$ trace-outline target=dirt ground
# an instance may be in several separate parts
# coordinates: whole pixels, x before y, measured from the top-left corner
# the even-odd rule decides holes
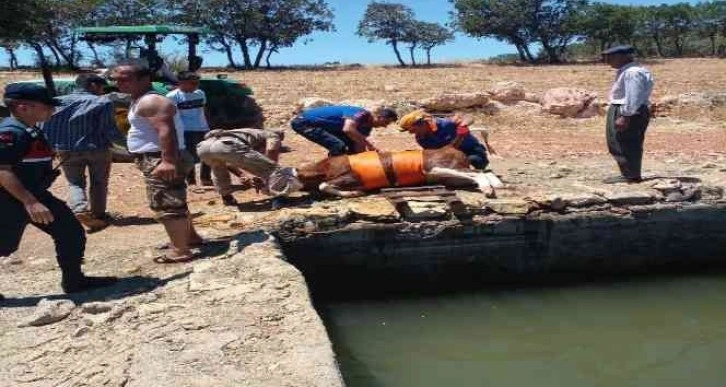
[[[331,100],[370,99],[393,103],[418,100],[445,92],[469,92],[484,91],[496,81],[515,81],[523,83],[528,91],[539,92],[557,86],[578,86],[606,96],[614,71],[599,64],[532,67],[509,67],[478,64],[463,64],[455,66],[417,69],[377,68],[260,71],[231,73],[230,77],[243,81],[253,88],[257,101],[265,111],[268,127],[286,127],[297,101],[305,97],[319,97]],[[598,180],[616,173],[615,165],[608,156],[604,136],[604,116],[585,119],[564,119],[544,114],[505,110],[501,114],[490,116],[472,111],[477,120],[475,126],[485,126],[491,133],[490,141],[499,156],[492,160],[491,167],[506,183],[526,186],[535,191],[539,181],[556,181],[564,176],[571,180]],[[150,258],[158,252],[153,247],[166,240],[162,227],[153,221],[147,208],[140,173],[130,164],[113,165],[108,208],[115,220],[107,230],[88,235],[86,269],[88,273],[127,276],[147,276],[164,279],[187,272],[193,263],[174,265],[157,265]],[[683,175],[726,171],[726,106],[718,109],[685,110],[674,116],[657,118],[652,121],[646,137],[644,168],[646,173]],[[0,260],[0,292],[11,298],[36,297],[60,293],[59,276],[54,260],[53,243],[48,237],[30,227],[13,257]],[[687,59],[648,63],[656,79],[654,98],[690,92],[723,91],[726,84],[726,61],[715,59]],[[213,191],[191,189],[190,204],[201,233],[208,236],[230,235],[253,226],[255,218],[270,210],[269,200],[251,191],[237,192],[246,221],[231,227],[218,227],[216,220],[231,219],[233,209],[223,207]],[[322,148],[308,142],[288,130],[285,142],[291,151],[282,155],[280,164],[291,165],[317,160],[325,155]],[[415,148],[415,143],[410,136],[390,128],[376,131],[371,139],[380,149],[398,150]],[[8,312],[0,306],[0,334],[14,330],[18,319],[28,313],[28,308],[15,308]],[[24,73],[0,73],[0,84],[20,79],[37,78],[40,74]],[[62,198],[66,193],[62,177],[52,189]]]

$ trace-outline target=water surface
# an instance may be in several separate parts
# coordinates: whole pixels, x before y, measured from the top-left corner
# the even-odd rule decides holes
[[[330,333],[348,387],[365,386],[535,386],[539,387],[588,386],[726,386],[726,276],[720,274],[653,278],[575,286],[481,291],[476,293],[378,301],[329,302],[318,306]]]

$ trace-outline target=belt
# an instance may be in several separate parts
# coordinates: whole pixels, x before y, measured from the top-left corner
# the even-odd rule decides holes
[[[148,152],[136,153],[130,152],[131,155],[136,158],[151,157],[161,157],[162,153],[163,152],[158,151],[156,152]]]

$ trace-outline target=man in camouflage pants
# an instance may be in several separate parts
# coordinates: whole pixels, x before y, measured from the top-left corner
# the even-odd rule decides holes
[[[245,128],[230,130],[214,130],[209,132],[197,148],[197,152],[201,160],[212,167],[214,184],[225,205],[238,205],[232,194],[233,190],[230,179],[230,171],[243,170],[255,176],[257,182],[256,186],[261,188],[264,192],[276,195],[283,195],[297,189],[301,186],[295,177],[293,169],[280,167],[277,163],[284,135],[282,130]]]

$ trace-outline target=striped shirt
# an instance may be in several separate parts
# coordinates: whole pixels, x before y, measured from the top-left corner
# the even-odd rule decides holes
[[[59,97],[61,104],[56,110],[52,117],[42,125],[52,147],[58,151],[84,151],[108,149],[114,141],[123,140],[123,135],[118,131],[115,120],[115,112],[113,102],[104,97],[83,91]]]

